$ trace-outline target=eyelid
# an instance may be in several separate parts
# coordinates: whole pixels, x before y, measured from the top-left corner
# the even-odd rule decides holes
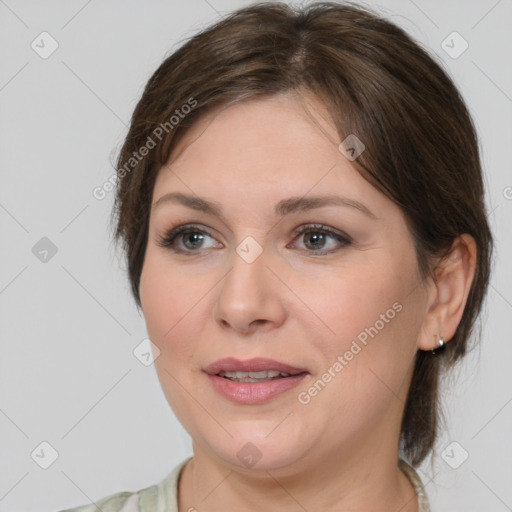
[[[307,231],[317,231],[321,232],[342,238],[348,242],[352,242],[352,238],[347,234],[343,232],[330,227],[323,224],[315,223],[308,224],[304,224],[300,226],[293,231],[293,236],[297,236]]]

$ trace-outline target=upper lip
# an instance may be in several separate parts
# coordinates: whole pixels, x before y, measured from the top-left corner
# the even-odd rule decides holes
[[[243,361],[230,357],[226,358],[220,359],[208,365],[204,370],[208,375],[216,375],[222,372],[234,372],[238,371],[243,372],[272,371],[277,371],[294,375],[305,372],[307,372],[307,370],[303,368],[291,366],[291,365],[267,358],[255,358]]]

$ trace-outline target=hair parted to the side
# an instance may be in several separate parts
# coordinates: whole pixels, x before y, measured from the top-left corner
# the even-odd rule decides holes
[[[312,93],[327,106],[342,142],[349,134],[355,134],[367,148],[353,163],[355,169],[403,210],[415,242],[418,264],[423,277],[433,276],[433,259],[446,253],[455,238],[464,233],[472,235],[477,243],[477,264],[475,276],[461,321],[455,335],[439,355],[419,350],[402,421],[401,448],[403,456],[417,466],[434,447],[439,421],[438,383],[441,369],[447,369],[464,355],[487,290],[493,242],[485,212],[484,191],[477,136],[471,117],[456,87],[435,60],[400,28],[369,10],[356,5],[320,1],[299,9],[279,2],[256,3],[235,11],[188,40],[165,60],[150,78],[132,116],[130,127],[117,161],[118,180],[112,217],[115,241],[121,242],[127,262],[131,287],[136,303],[140,307],[139,284],[148,236],[148,221],[156,174],[169,158],[178,138],[203,115],[212,109],[233,102],[287,92]],[[143,158],[132,158],[150,139],[151,148]],[[169,120],[174,116],[177,121],[171,128]],[[193,109],[182,107],[195,101]]]

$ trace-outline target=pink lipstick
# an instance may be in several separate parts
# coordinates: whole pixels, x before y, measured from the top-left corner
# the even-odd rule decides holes
[[[259,404],[264,403],[293,388],[310,373],[302,367],[297,367],[271,359],[263,358],[256,358],[244,361],[233,358],[223,358],[207,366],[204,370],[216,391],[229,400],[242,404]]]

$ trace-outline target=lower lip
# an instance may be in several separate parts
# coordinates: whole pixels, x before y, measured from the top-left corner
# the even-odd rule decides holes
[[[240,404],[259,404],[264,403],[293,388],[308,374],[302,373],[295,376],[285,377],[258,383],[232,381],[226,378],[215,375],[208,375],[208,376],[214,387],[220,394],[229,399]]]

